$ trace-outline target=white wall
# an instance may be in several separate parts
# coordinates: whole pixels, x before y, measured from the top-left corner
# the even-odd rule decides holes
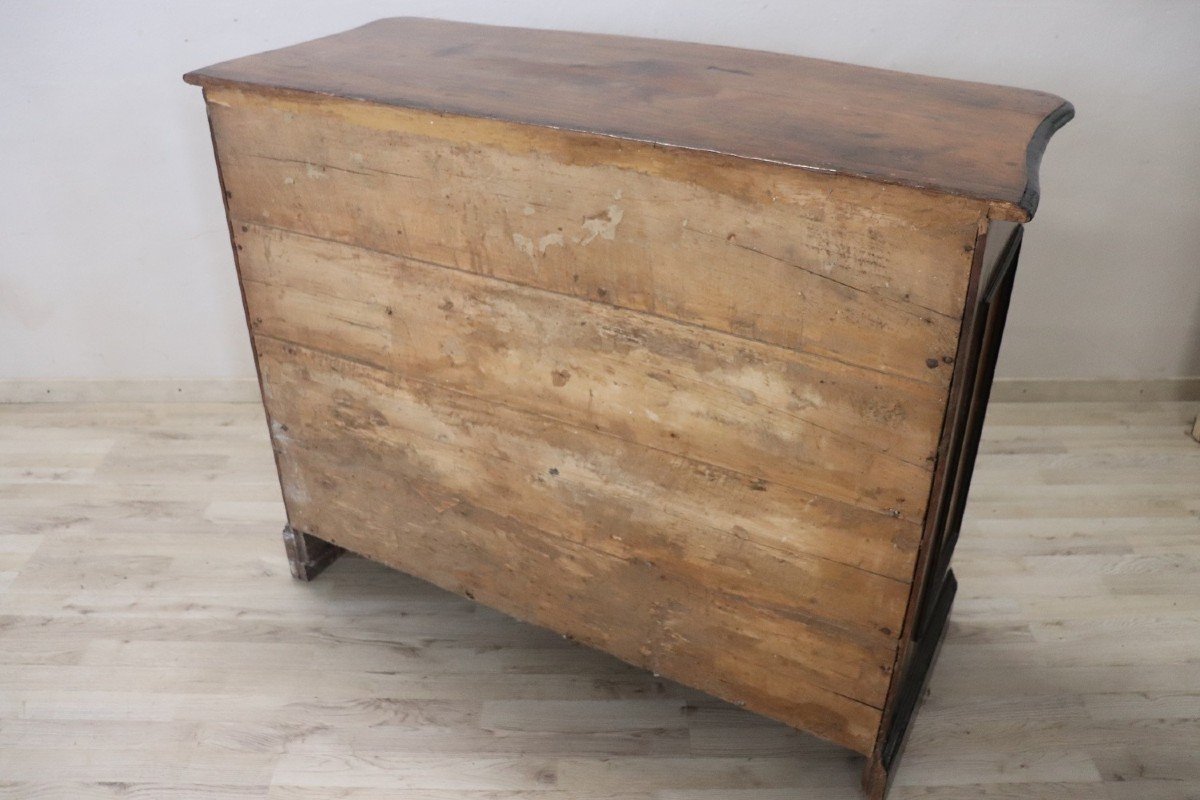
[[[379,17],[405,14],[690,40],[801,54],[924,73],[1043,89],[1073,100],[1079,116],[1052,140],[1042,169],[1043,205],[1027,236],[1000,373],[1005,377],[1160,378],[1200,373],[1200,2],[942,0],[917,4],[880,0],[671,2],[667,0],[329,2],[308,0],[155,2],[10,2],[0,10],[0,378],[244,378],[252,374],[200,93],[179,80],[185,70],[348,28]]]

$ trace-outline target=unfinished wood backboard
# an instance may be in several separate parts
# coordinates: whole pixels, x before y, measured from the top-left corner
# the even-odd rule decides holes
[[[338,36],[217,66],[187,76],[204,86],[249,324],[288,513],[287,537],[296,575],[307,578],[344,547],[867,755],[866,789],[881,797],[954,590],[945,563],[957,532],[1021,229],[1036,205],[1036,166],[1047,136],[1070,116],[1070,106],[1052,96],[723,48],[413,20],[387,20]]]

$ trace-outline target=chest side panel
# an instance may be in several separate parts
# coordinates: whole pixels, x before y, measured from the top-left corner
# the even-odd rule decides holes
[[[210,107],[248,309],[291,525],[693,685],[866,753],[874,741],[895,655],[923,521],[980,207],[897,187],[566,133],[337,101],[210,90]]]

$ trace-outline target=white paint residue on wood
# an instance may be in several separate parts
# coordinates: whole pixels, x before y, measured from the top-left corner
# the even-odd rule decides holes
[[[529,257],[534,259],[538,256],[544,256],[548,248],[552,246],[564,246],[564,238],[561,233],[555,232],[540,237],[536,241],[529,237],[519,233],[513,233],[512,238],[517,247]]]
[[[551,245],[564,246],[564,238],[562,234],[556,232],[541,237],[538,241],[538,252],[543,255]]]
[[[531,258],[535,258],[535,246],[533,240],[523,234],[514,232],[512,235],[513,242],[519,249]]]
[[[623,218],[623,210],[615,204],[610,206],[605,210],[584,218],[582,225],[589,234],[579,242],[586,246],[598,237],[609,240],[614,240],[616,229]]]

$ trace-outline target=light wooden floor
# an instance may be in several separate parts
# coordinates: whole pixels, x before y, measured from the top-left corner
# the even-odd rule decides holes
[[[283,517],[261,413],[255,405],[0,405],[0,798],[302,798],[778,800],[857,798],[858,762],[844,752],[362,560],[344,559],[312,585],[291,582],[278,536]],[[1200,446],[1185,434],[1196,404],[1026,405],[994,406],[956,566],[961,586],[948,639],[891,797],[1151,800],[1200,797]]]

